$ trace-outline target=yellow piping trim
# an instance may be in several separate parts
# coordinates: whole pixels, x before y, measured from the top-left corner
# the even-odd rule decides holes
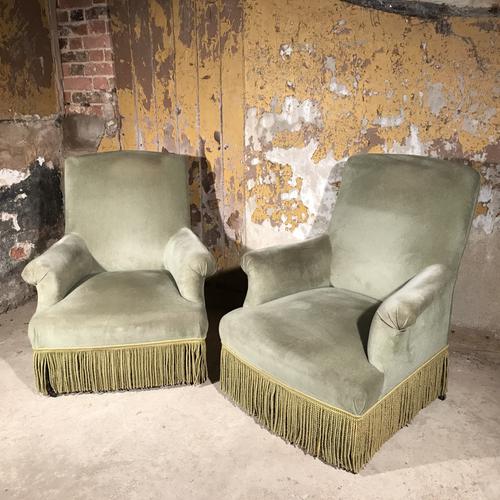
[[[73,351],[100,350],[122,349],[138,347],[158,346],[170,344],[202,343],[206,339],[186,339],[182,340],[176,339],[171,340],[147,342],[143,343],[123,344],[104,346],[75,347],[49,348],[33,348],[33,351],[40,352],[50,352]]]

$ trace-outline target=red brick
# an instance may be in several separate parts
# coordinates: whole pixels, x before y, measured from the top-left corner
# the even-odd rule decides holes
[[[104,51],[102,50],[89,50],[88,53],[89,60],[95,62],[103,61],[104,59]]]
[[[58,8],[63,9],[68,9],[82,7],[88,7],[92,5],[92,0],[58,0]]]
[[[107,61],[113,61],[114,59],[112,50],[105,50],[104,53],[104,59]]]
[[[107,75],[113,75],[113,65],[110,63],[88,63],[85,68],[85,75],[100,75],[98,76]]]
[[[84,51],[73,51],[69,52],[63,52],[61,55],[62,62],[86,62],[88,59],[88,53]]]
[[[101,104],[92,104],[90,107],[90,114],[98,116],[102,116],[103,114],[103,105]]]
[[[107,19],[109,18],[108,7],[106,6],[96,6],[85,11],[85,17],[87,20],[96,19]]]
[[[68,39],[66,38],[59,38],[59,46],[60,50],[63,50],[68,49]]]
[[[74,38],[70,38],[69,41],[69,47],[71,50],[78,49],[82,49],[83,47],[82,39],[80,37],[76,37]]]
[[[11,259],[17,261],[21,261],[27,259],[31,253],[32,246],[27,242],[23,242],[17,244],[10,248],[9,254]]]
[[[84,37],[83,42],[86,49],[110,48],[111,48],[111,41],[109,36],[102,34],[103,35],[90,36]]]
[[[81,9],[70,10],[70,20],[73,22],[79,22],[84,21],[84,11]]]
[[[110,87],[108,78],[104,76],[97,76],[93,78],[93,84],[94,90],[105,90],[107,91]]]
[[[86,77],[65,77],[63,83],[63,88],[66,90],[92,90],[92,78]]]
[[[70,70],[71,77],[72,76],[80,76],[84,75],[84,71],[85,65],[83,64],[72,64]]]
[[[102,20],[90,20],[92,21],[88,21],[88,30],[89,34],[102,34],[107,33],[107,26],[106,21]]]
[[[67,24],[59,28],[59,36],[78,36],[87,35],[88,31],[86,22],[82,24]]]
[[[57,22],[59,23],[63,23],[67,22],[69,18],[69,14],[68,11],[64,10],[58,10],[57,13]]]
[[[64,103],[67,104],[71,102],[71,92],[66,92],[65,90],[64,95]]]

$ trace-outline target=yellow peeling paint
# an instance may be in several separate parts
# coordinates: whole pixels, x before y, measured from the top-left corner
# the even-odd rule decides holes
[[[221,209],[223,186],[222,150],[220,142],[222,141],[221,100],[220,45],[219,31],[220,21],[219,17],[220,11],[218,2],[197,2],[196,9],[196,17],[198,56],[198,100],[200,127],[200,152],[206,159],[206,168],[201,171],[201,179],[202,189],[201,193],[201,213],[211,213],[212,217],[202,217],[202,237],[208,245],[220,267],[224,256],[224,243],[221,219]]]
[[[105,135],[101,140],[97,149],[98,152],[103,152],[116,151],[120,150],[120,145],[119,138],[116,136],[118,135],[110,136]]]
[[[204,154],[208,161],[207,171],[194,166],[190,178],[194,228],[211,246],[222,267],[237,265],[240,250],[265,245],[255,228],[266,227],[277,233],[290,231],[297,237],[308,236],[308,226],[320,215],[325,219],[330,206],[312,206],[311,199],[323,199],[325,186],[337,190],[340,176],[327,177],[338,161],[359,152],[399,152],[478,161],[483,165],[499,163],[499,118],[497,110],[500,83],[496,79],[500,65],[498,18],[450,18],[438,27],[436,22],[381,12],[335,0],[216,0],[209,2],[199,0],[148,1],[150,33],[158,26],[166,32],[162,45],[152,45],[150,66],[132,53],[135,98],[130,88],[122,89],[118,76],[118,100],[123,120],[121,145],[132,144],[139,134],[150,147],[165,147],[164,131],[173,131],[169,148],[188,155]],[[146,109],[139,69],[152,72],[155,108]],[[171,56],[174,70],[167,75],[157,68]],[[133,34],[138,25],[118,16]],[[485,216],[490,209],[488,203],[477,212]],[[214,245],[213,236],[219,230],[219,241]],[[255,242],[245,237],[245,233],[254,235]]]
[[[174,42],[172,2],[161,2],[157,0],[152,0],[150,10],[153,63],[155,68],[153,79],[159,147],[160,150],[164,149],[170,152],[176,152],[178,148],[177,143],[177,123],[175,105],[176,97],[174,60],[175,62],[175,46]]]
[[[303,180],[299,177],[294,177],[291,165],[284,165],[278,166],[270,161],[256,167],[256,185],[248,191],[249,196],[261,201],[252,214],[252,222],[259,224],[268,221],[273,225],[291,231],[295,229],[302,223],[306,222],[308,217],[307,208],[300,199],[300,194]],[[296,196],[289,196],[296,192]]]
[[[242,249],[244,229],[245,196],[244,138],[243,130],[244,118],[244,81],[243,26],[243,6],[241,0],[226,0],[222,2],[220,18],[221,58],[222,129],[222,139],[223,185],[220,205],[222,209],[223,230],[227,236],[226,241],[224,260],[224,267],[235,267],[239,265],[240,255]]]
[[[121,118],[121,123],[120,132],[122,148],[125,150],[133,150],[137,149],[137,143],[136,136],[137,132],[136,127],[136,108],[134,95],[132,89],[117,89],[117,95],[119,106],[119,111]]]
[[[0,12],[0,118],[6,119],[23,115],[34,115],[47,116],[58,112],[58,105],[55,87],[55,72],[52,58],[47,6],[45,0],[27,0],[23,2],[12,0],[3,0]]]
[[[498,33],[480,28],[481,19],[450,19],[451,34],[438,34],[434,22],[376,11],[335,1],[304,2],[300,0],[289,0],[284,8],[281,0],[247,0],[245,14],[244,53],[253,55],[246,65],[246,81],[245,103],[247,109],[257,109],[257,118],[275,109],[280,110],[286,96],[293,96],[301,102],[313,99],[321,113],[322,126],[304,125],[297,131],[278,131],[262,151],[250,147],[246,156],[263,161],[267,150],[305,147],[312,137],[319,144],[311,159],[311,176],[315,175],[314,164],[326,157],[330,151],[337,160],[361,152],[403,152],[469,160],[481,156],[488,145],[499,141],[495,96],[499,91],[495,76],[499,66]],[[277,198],[260,189],[258,169],[249,178],[257,185],[251,192],[253,213],[247,214],[255,224],[269,223],[282,232],[282,214],[277,218]],[[281,179],[293,179],[280,164],[274,174]],[[301,190],[296,190],[295,203],[301,203]],[[488,19],[490,23],[498,30],[499,20]],[[281,184],[276,181],[272,188],[278,194]],[[250,247],[262,244],[246,241]],[[296,227],[292,224],[285,229],[293,231]]]

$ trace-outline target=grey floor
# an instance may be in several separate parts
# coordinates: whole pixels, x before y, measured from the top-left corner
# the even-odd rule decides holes
[[[27,323],[34,310],[34,302],[0,316],[0,498],[49,499],[192,499],[306,499],[319,498],[350,499],[500,499],[500,339],[490,335],[459,330],[452,334],[448,399],[435,401],[387,443],[358,476],[327,466],[267,432],[223,397],[216,382],[201,386],[103,394],[86,394],[48,398],[35,393],[32,375],[30,346],[26,335]],[[213,366],[217,356],[217,344],[212,342],[209,352]],[[217,368],[212,366],[211,378],[217,380]]]

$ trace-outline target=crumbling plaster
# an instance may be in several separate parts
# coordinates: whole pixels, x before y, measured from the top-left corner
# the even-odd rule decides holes
[[[399,16],[333,2],[307,3],[290,0],[287,9],[280,9],[281,2],[254,0],[246,2],[245,31],[245,54],[256,54],[246,66],[246,105],[245,139],[247,168],[246,245],[251,248],[264,245],[271,227],[278,234],[289,232],[300,238],[324,228],[333,203],[340,179],[339,166],[347,156],[361,152],[378,152],[426,155],[470,162],[482,175],[482,188],[474,227],[489,234],[498,229],[498,161],[498,119],[496,102],[500,89],[495,73],[498,63],[498,21],[493,21],[488,30],[479,19],[450,18],[450,30],[445,34],[437,32],[434,21]],[[313,109],[312,118],[296,113],[303,109]]]
[[[0,284],[0,313],[20,304],[34,295],[34,289],[23,281],[20,274],[29,259],[44,251],[62,233],[62,196],[60,183],[61,147],[62,137],[54,67],[49,26],[48,2],[44,0],[5,0],[0,4]]]

